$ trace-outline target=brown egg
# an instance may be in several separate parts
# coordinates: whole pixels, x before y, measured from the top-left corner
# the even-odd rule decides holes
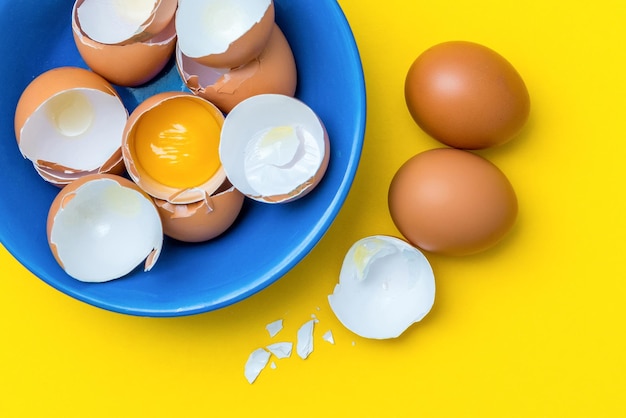
[[[389,188],[388,203],[392,219],[401,234],[414,245],[429,252],[451,255],[467,255],[488,249],[501,240],[512,227],[517,216],[518,208],[516,195],[512,186],[503,172],[492,163],[482,157],[468,151],[449,148],[442,148],[423,152],[414,156],[402,165],[393,178]]]
[[[177,47],[176,56],[178,70],[187,87],[196,94],[212,102],[224,112],[230,112],[235,105],[247,98],[257,94],[270,93],[282,94],[292,96],[296,93],[297,75],[295,60],[289,44],[283,33],[278,26],[274,24],[274,29],[265,48],[259,57],[242,66],[229,70],[222,70],[205,66],[186,56]]]
[[[523,80],[514,67],[504,58],[496,52],[484,46],[475,43],[462,41],[453,41],[435,45],[421,54],[413,63],[408,71],[405,83],[405,98],[410,113],[420,127],[427,133],[444,144],[460,149],[481,149],[505,143],[513,138],[521,129],[528,119],[530,107],[529,93]]]
[[[187,204],[175,204],[159,199],[154,199],[158,211],[162,221],[163,230],[166,235],[178,240],[188,242],[200,242],[212,239],[222,234],[231,227],[240,213],[244,200],[244,195],[226,180],[223,185],[213,194],[198,202]]]
[[[165,66],[172,56],[176,45],[175,19],[170,19],[169,24],[160,32],[148,40],[118,45],[110,45],[97,42],[88,37],[82,30],[78,21],[77,8],[83,1],[79,0],[75,4],[72,16],[72,23],[73,37],[78,50],[85,63],[94,71],[112,83],[122,86],[136,86],[144,84],[156,76]]]

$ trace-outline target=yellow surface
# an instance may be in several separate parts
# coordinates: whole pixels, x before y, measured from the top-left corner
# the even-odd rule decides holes
[[[2,335],[0,366],[0,416],[118,417],[249,416],[435,417],[626,417],[626,337],[626,266],[623,253],[626,222],[623,121],[626,92],[626,4],[622,0],[585,2],[547,1],[456,0],[449,2],[340,0],[360,47],[368,90],[367,138],[356,180],[343,210],[323,240],[291,273],[266,290],[237,305],[198,316],[169,319],[136,318],[111,313],[80,303],[54,290],[26,272],[3,249],[0,253],[0,328]],[[345,331],[330,310],[326,298],[336,283],[342,257],[354,241],[369,234],[396,234],[386,208],[387,186],[394,172],[410,155],[439,145],[424,135],[410,118],[403,99],[403,77],[413,59],[428,46],[451,39],[471,40],[490,46],[510,60],[526,80],[532,99],[531,119],[521,136],[503,147],[483,152],[507,174],[517,190],[521,213],[514,231],[494,250],[466,258],[430,257],[438,285],[435,307],[425,320],[394,341],[369,341]],[[244,362],[254,349],[281,340],[295,341],[296,328],[316,314],[315,349],[307,361],[296,357],[276,361],[276,369],[267,368],[252,386],[243,377]],[[285,327],[276,338],[270,338],[264,325],[282,317]],[[320,338],[328,328],[335,334],[334,346]]]

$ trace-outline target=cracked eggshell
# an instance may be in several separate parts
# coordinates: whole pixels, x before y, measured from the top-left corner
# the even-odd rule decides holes
[[[267,43],[274,26],[275,16],[274,4],[272,0],[180,0],[175,20],[179,47],[183,54],[207,66],[217,68],[235,68],[247,63],[259,55]]]
[[[161,218],[165,235],[178,240],[188,242],[203,242],[214,238],[222,234],[231,227],[237,218],[243,205],[244,195],[226,181],[218,191],[205,199],[194,203],[184,204],[175,204],[159,199],[154,199],[158,211]]]
[[[187,56],[177,47],[175,52],[178,72],[188,88],[194,93],[212,102],[227,114],[236,104],[254,95],[272,93],[294,96],[297,85],[297,71],[294,56],[288,41],[279,27],[274,23],[274,28],[266,46],[258,57],[239,67],[225,70],[206,66]]]
[[[170,19],[168,23],[160,32],[148,39],[142,41],[119,45],[108,45],[93,40],[84,33],[78,21],[77,8],[83,1],[79,0],[75,4],[72,16],[72,28],[74,41],[81,56],[87,65],[94,71],[113,83],[122,86],[138,86],[146,83],[155,77],[166,66],[173,54],[176,44],[176,37],[174,18]]]
[[[40,74],[24,89],[16,107],[14,122],[16,138],[21,154],[33,163],[36,170],[46,181],[59,186],[63,186],[74,180],[87,174],[100,173],[121,174],[124,170],[121,151],[122,133],[128,117],[128,113],[118,94],[109,82],[94,72],[85,69],[73,67],[59,67]]]
[[[339,282],[328,299],[332,310],[343,325],[351,331],[365,338],[378,339],[397,338],[413,324],[421,320],[430,312],[435,300],[435,281],[432,269],[427,259],[417,248],[398,238],[380,235],[363,238],[355,243],[346,254],[341,268]]]
[[[47,221],[47,235],[50,248],[57,262],[72,277],[83,282],[103,282],[117,279],[126,275],[143,263],[145,272],[150,270],[157,261],[162,247],[163,237],[161,222],[152,200],[136,184],[120,176],[105,174],[95,174],[83,177],[69,184],[60,191],[53,201],[49,210]]]
[[[138,127],[142,123],[142,119],[152,111],[167,102],[175,102],[181,100],[189,100],[200,106],[206,113],[206,118],[212,118],[221,129],[224,122],[224,115],[216,106],[204,99],[187,92],[163,92],[152,96],[140,103],[130,115],[122,136],[122,151],[123,159],[126,169],[132,180],[136,182],[143,190],[153,197],[175,204],[187,204],[206,200],[225,182],[226,178],[224,167],[220,164],[216,172],[211,175],[204,183],[188,187],[175,187],[164,184],[152,177],[139,162],[135,146],[135,134]],[[217,148],[215,158],[219,158]]]
[[[99,43],[115,45],[142,42],[151,38],[162,31],[173,19],[177,8],[178,0],[138,0],[130,1],[76,0],[75,5],[77,18],[84,33],[91,39]]]
[[[220,157],[228,178],[234,186],[247,196],[258,201],[268,203],[285,203],[301,198],[314,189],[324,176],[329,162],[330,151],[328,134],[322,121],[309,106],[297,99],[289,96],[276,94],[262,94],[248,98],[240,103],[226,116],[222,130],[219,151]]]

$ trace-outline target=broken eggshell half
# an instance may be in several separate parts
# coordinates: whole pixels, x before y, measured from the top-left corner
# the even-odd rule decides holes
[[[267,44],[274,26],[275,16],[274,4],[272,0],[180,0],[175,19],[179,47],[183,54],[207,66],[217,68],[234,68],[245,64],[258,56]]]
[[[174,18],[178,2],[177,0],[140,0],[126,1],[94,0],[77,0],[74,5],[75,17],[86,36],[98,43],[111,45],[126,44],[136,42],[142,42],[151,38],[164,29]]]
[[[308,105],[293,97],[277,94],[260,94],[246,99],[233,108],[226,116],[222,130],[219,149],[219,154],[227,176],[233,185],[248,197],[261,202],[270,203],[285,203],[301,198],[307,194],[320,182],[328,166],[330,151],[328,134],[322,121]]]
[[[427,259],[418,249],[401,239],[382,235],[364,237],[355,243],[346,254],[341,268],[339,282],[332,293],[328,298],[331,308],[339,320],[347,329],[364,338],[377,339],[397,338],[413,324],[420,321],[430,312],[435,300],[435,283],[433,271]]]
[[[230,228],[238,217],[244,202],[244,195],[236,189],[226,180],[220,188],[213,194],[198,202],[186,204],[175,204],[159,199],[154,199],[158,211],[161,217],[165,235],[184,242],[203,242],[217,237]]]
[[[96,173],[122,173],[124,169],[121,150],[122,134],[129,114],[118,94],[109,82],[94,72],[85,69],[73,67],[59,67],[40,74],[24,90],[17,104],[14,122],[16,138],[21,154],[32,162],[37,172],[47,181],[56,185],[62,186],[84,175]]]
[[[74,181],[62,189],[55,198],[48,212],[47,225],[47,233],[49,245],[57,263],[72,277],[83,282],[103,282],[117,279],[126,275],[144,262],[144,271],[150,270],[157,261],[162,247],[163,237],[161,221],[151,198],[132,182],[120,176],[105,174],[93,174]]]
[[[174,18],[170,19],[168,24],[158,33],[146,40],[117,45],[111,45],[100,43],[92,39],[84,33],[78,20],[77,6],[83,2],[78,0],[72,14],[72,28],[74,41],[81,56],[90,69],[102,76],[112,83],[122,86],[138,86],[146,83],[159,74],[167,64],[172,56],[176,45],[176,36]]]
[[[219,159],[218,149],[220,131],[224,122],[224,115],[216,106],[204,99],[187,92],[162,92],[150,97],[138,105],[132,112],[124,129],[122,140],[122,154],[127,171],[132,179],[145,191],[153,197],[176,204],[184,204],[202,201],[213,194],[226,180],[225,171]],[[165,184],[166,180],[176,177],[180,179],[178,184]],[[187,171],[190,175],[186,178],[185,172],[180,172],[188,167],[195,168],[195,172]],[[150,160],[155,161],[160,165],[152,168],[147,164]],[[186,145],[192,146],[193,150],[178,148]],[[197,131],[194,129],[205,129],[209,124],[211,129]],[[163,138],[163,143],[151,142]],[[202,153],[193,153],[201,149]]]
[[[249,97],[259,94],[273,93],[294,96],[297,84],[297,70],[293,53],[287,40],[280,28],[275,24],[274,28],[266,46],[258,57],[241,66],[231,69],[222,69],[205,66],[196,60],[184,55],[178,46],[175,53],[178,72],[188,88],[194,93],[212,102],[225,113],[230,112],[235,105]]]

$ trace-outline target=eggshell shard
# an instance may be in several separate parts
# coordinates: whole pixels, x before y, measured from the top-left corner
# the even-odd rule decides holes
[[[328,135],[322,122],[312,109],[300,100],[285,95],[269,94],[262,94],[248,98],[237,105],[226,117],[222,131],[219,150],[220,157],[227,175],[232,184],[244,194],[255,200],[268,203],[286,203],[305,196],[320,182],[328,166],[330,152]]]
[[[143,262],[146,271],[151,269],[158,259],[162,247],[163,235],[160,219],[152,200],[132,182],[120,176],[103,174],[86,176],[71,183],[61,190],[50,207],[47,222],[47,232],[49,245],[55,258],[60,265],[71,277],[84,282],[105,282],[123,277],[132,271]]]
[[[379,339],[397,338],[413,324],[420,321],[430,312],[435,300],[435,281],[433,271],[426,257],[416,248],[401,239],[382,235],[377,235],[364,238],[354,243],[345,256],[340,273],[339,282],[328,299],[332,310],[340,321],[347,329],[364,338]]]
[[[204,111],[204,118],[212,120],[221,128],[224,121],[224,116],[218,108],[206,100],[187,92],[163,92],[150,97],[138,105],[131,114],[124,129],[122,143],[122,153],[126,169],[130,176],[142,189],[155,198],[167,201],[173,204],[186,204],[204,201],[216,191],[226,181],[226,173],[221,163],[215,172],[203,183],[187,187],[176,187],[167,185],[156,179],[143,167],[138,158],[136,147],[136,131],[148,114],[164,104],[174,104],[178,101],[191,101]],[[215,160],[219,159],[217,146],[215,148]],[[175,124],[176,120],[172,119],[171,123]]]
[[[243,205],[244,195],[226,181],[223,186],[214,194],[198,202],[186,204],[175,204],[159,199],[155,199],[155,203],[162,220],[163,228],[165,235],[178,240],[188,242],[203,242],[217,237],[229,229],[237,218]]]
[[[34,164],[36,170],[46,181],[62,186],[84,175],[96,173],[121,173],[123,169],[121,150],[122,135],[128,116],[126,108],[112,85],[100,76],[88,70],[72,67],[60,67],[45,72],[37,77],[25,88],[17,104],[14,122],[16,137],[21,154]]]
[[[247,63],[258,56],[264,48],[268,41],[274,25],[275,13],[273,0],[180,0],[175,20],[179,46],[183,54],[207,66],[217,68],[234,68]]]
[[[78,0],[75,7],[77,11],[76,16],[84,33],[91,39],[102,44],[122,44],[145,41],[160,32],[173,20],[177,6],[177,0],[143,0],[123,1],[101,0]]]
[[[127,44],[115,45],[102,44],[92,39],[84,33],[78,21],[77,8],[83,1],[78,0],[75,4],[72,16],[72,28],[74,41],[81,56],[90,69],[104,77],[112,83],[122,86],[138,86],[146,83],[159,74],[167,64],[172,56],[176,45],[176,36],[174,18],[170,19],[169,23],[158,33],[148,39]]]
[[[529,116],[530,108],[530,99],[526,85],[516,69],[506,59],[496,52],[480,44],[462,41],[452,41],[436,45],[423,52],[413,63],[407,73],[405,84],[405,97],[409,112],[420,127],[428,134],[444,144],[460,149],[481,149],[503,144],[515,137],[525,124]]]
[[[495,245],[510,231],[516,220],[518,209],[516,194],[511,184],[503,172],[488,160],[471,152],[450,148],[428,150],[413,156],[400,167],[394,176],[389,187],[388,202],[391,218],[402,235],[414,245],[433,253],[458,256],[472,254],[483,251]]]
[[[234,106],[253,95],[273,93],[294,96],[297,85],[297,70],[293,53],[285,36],[278,26],[275,25],[267,44],[258,57],[253,59],[245,64],[232,69],[221,69],[208,67],[187,56],[177,47],[175,52],[178,70],[187,87],[194,93],[212,102],[226,113],[230,112]]]

